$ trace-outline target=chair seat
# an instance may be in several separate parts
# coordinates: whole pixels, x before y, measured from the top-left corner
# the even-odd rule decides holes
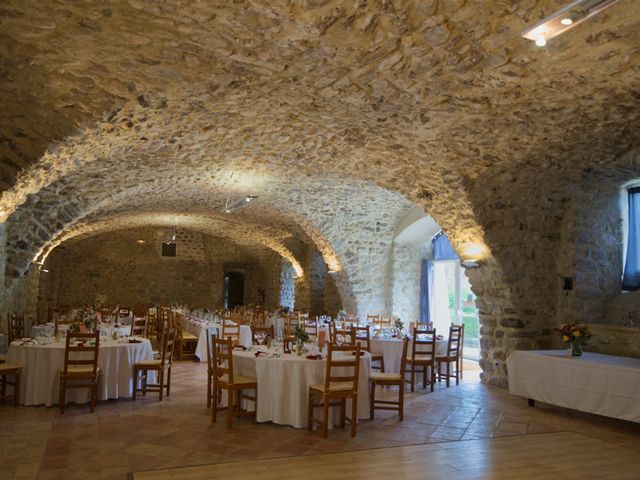
[[[18,365],[14,364],[11,364],[4,363],[0,364],[0,375],[10,374],[15,373],[21,370],[22,367]]]
[[[369,379],[375,381],[395,381],[402,382],[403,380],[401,374],[397,373],[372,373],[369,375]]]
[[[335,382],[331,384],[329,388],[331,392],[341,391],[348,391],[353,390],[353,382]],[[309,386],[310,389],[325,393],[325,384],[313,384]]]
[[[187,332],[183,332],[182,336],[182,340],[185,341],[196,341],[200,338],[197,336]]]
[[[458,355],[440,355],[436,356],[436,358],[437,361],[456,361],[458,357],[456,356]]]
[[[0,362],[4,363],[5,362],[6,362],[8,357],[7,356],[6,354],[0,354]]]
[[[89,375],[93,374],[93,366],[73,365],[69,365],[67,368],[67,375],[71,376],[76,375]],[[97,375],[100,371],[99,366],[96,370]],[[61,368],[61,374],[63,371]]]
[[[257,379],[240,375],[234,375],[234,381],[233,385],[256,384],[257,384]],[[228,384],[228,375],[225,374],[218,378],[218,383]]]
[[[421,362],[430,362],[433,360],[432,359],[431,355],[415,355],[415,360],[416,363]],[[414,360],[411,356],[406,356],[406,361],[410,363],[415,361]]]
[[[161,366],[161,360],[159,359],[154,359],[150,360],[146,360],[138,362],[136,362],[135,366],[148,367],[157,367]]]

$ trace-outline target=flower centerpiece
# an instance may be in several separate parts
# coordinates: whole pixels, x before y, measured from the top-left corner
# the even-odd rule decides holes
[[[402,336],[404,332],[404,323],[399,317],[395,319],[395,326],[397,333],[397,335]]]
[[[571,352],[572,356],[582,356],[582,345],[588,341],[593,336],[588,328],[588,327],[575,324],[565,324],[556,329],[567,346],[571,348]]]
[[[293,334],[296,339],[297,346],[297,350],[298,356],[302,354],[304,343],[309,341],[309,336],[303,324],[299,324],[295,326]]]

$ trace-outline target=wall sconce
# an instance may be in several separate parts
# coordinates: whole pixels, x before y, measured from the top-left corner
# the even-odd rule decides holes
[[[464,245],[460,257],[461,265],[466,268],[472,268],[479,267],[481,262],[487,253],[487,249],[484,245],[475,242],[471,242]]]
[[[554,13],[521,32],[521,35],[525,38],[534,41],[537,46],[544,47],[549,39],[553,38],[569,30],[590,17],[611,6],[620,0],[576,0]]]

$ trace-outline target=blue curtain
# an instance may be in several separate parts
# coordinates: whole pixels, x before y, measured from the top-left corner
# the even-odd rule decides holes
[[[459,258],[456,254],[451,245],[447,236],[442,232],[441,232],[432,239],[433,252],[433,260],[458,260]]]
[[[427,323],[431,322],[430,306],[432,302],[433,286],[433,265],[432,261],[424,259],[422,262],[420,292],[420,323]]]
[[[628,234],[627,249],[622,286],[623,290],[636,290],[640,289],[640,196],[640,187],[635,187],[628,190]]]

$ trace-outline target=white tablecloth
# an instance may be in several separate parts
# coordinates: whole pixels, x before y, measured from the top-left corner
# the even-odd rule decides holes
[[[25,405],[37,405],[44,404],[48,406],[58,403],[59,393],[59,374],[64,365],[64,356],[65,346],[64,342],[55,342],[48,345],[32,345],[24,346],[14,343],[9,346],[8,361],[22,366],[21,387],[21,402]],[[149,340],[143,339],[142,343],[133,343],[101,342],[98,357],[98,364],[101,370],[101,375],[98,386],[98,400],[123,398],[133,397],[133,367],[136,362],[153,359],[152,349]],[[85,403],[90,400],[90,389],[67,389],[67,402]]]
[[[297,428],[304,428],[307,424],[307,412],[308,390],[309,385],[324,383],[326,367],[326,360],[310,360],[305,357],[294,354],[286,354],[279,358],[268,358],[261,356],[256,358],[254,352],[247,352],[235,351],[234,356],[234,374],[253,377],[257,379],[258,391],[257,422],[272,422],[284,425],[290,425]],[[369,418],[369,374],[371,363],[371,356],[367,353],[361,357],[358,388],[358,418]],[[331,407],[332,417],[337,419],[339,409]],[[350,416],[350,402],[347,404],[347,416]],[[322,415],[316,413],[316,418]]]
[[[383,355],[385,368],[385,372],[390,373],[400,373],[403,343],[401,338],[371,338],[371,353],[374,355]],[[436,355],[445,355],[447,352],[448,339],[436,340]],[[412,341],[408,343],[407,356],[411,356]]]
[[[611,417],[640,422],[640,359],[614,356],[586,352],[580,357],[572,357],[566,350],[553,350],[549,351],[515,351],[507,359],[509,387],[511,393],[550,404]]]
[[[198,336],[198,342],[196,348],[195,354],[198,359],[205,362],[207,358],[207,335],[210,336],[214,334],[220,336],[222,333],[222,329],[221,325],[198,322],[191,321],[187,330],[191,333]],[[247,325],[240,325],[240,344],[248,348],[252,345],[252,333],[250,327]]]

